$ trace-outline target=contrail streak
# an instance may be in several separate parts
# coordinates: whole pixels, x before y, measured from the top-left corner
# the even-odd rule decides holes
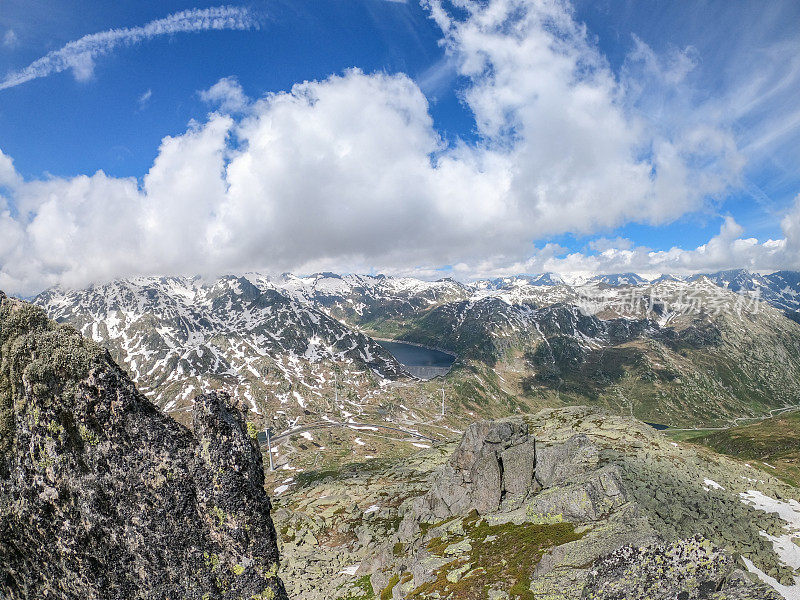
[[[67,44],[61,49],[53,51],[38,59],[25,68],[8,74],[0,83],[0,90],[7,89],[35,79],[72,69],[77,80],[84,80],[91,77],[95,58],[108,53],[121,45],[133,45],[159,36],[184,32],[195,32],[211,30],[245,30],[259,27],[258,23],[245,7],[221,6],[204,9],[193,9],[179,12],[151,22],[139,27],[114,29],[88,35]]]

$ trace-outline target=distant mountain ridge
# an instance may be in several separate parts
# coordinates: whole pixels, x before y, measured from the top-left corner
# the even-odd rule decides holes
[[[616,287],[643,287],[669,281],[682,281],[691,282],[706,278],[716,285],[737,293],[756,292],[760,299],[781,310],[792,313],[800,311],[800,271],[783,270],[764,275],[743,269],[732,269],[684,276],[664,273],[657,276],[639,274],[634,272],[569,276],[550,272],[520,275],[462,283],[449,278],[432,281],[426,281],[407,277],[397,278],[380,275],[339,275],[327,272],[302,277],[289,274],[276,278],[257,276],[259,280],[301,298],[321,300],[325,298],[329,304],[336,296],[373,293],[373,297],[390,297],[424,298],[429,301],[463,299],[482,293],[502,292],[529,287],[546,287],[565,286],[575,288],[600,284]]]
[[[154,402],[180,420],[190,409],[195,392],[225,389],[243,401],[257,414],[270,415],[283,428],[308,415],[327,415],[334,405],[343,419],[370,409],[384,414],[394,406],[404,406],[403,415],[417,414],[420,398],[430,397],[433,385],[445,386],[448,399],[494,415],[521,403],[532,408],[554,404],[599,401],[612,410],[634,410],[641,419],[685,422],[748,415],[799,401],[800,331],[779,310],[791,317],[798,274],[779,272],[767,277],[738,270],[693,277],[646,277],[632,273],[568,278],[552,274],[510,277],[466,283],[447,278],[434,281],[380,276],[325,273],[302,277],[289,274],[275,277],[254,273],[208,281],[179,277],[142,277],[76,290],[49,289],[34,300],[56,320],[69,323],[108,348]],[[373,338],[388,338],[447,349],[459,355],[451,375],[429,387],[416,382]]]
[[[717,285],[727,288],[737,293],[756,292],[764,301],[788,314],[796,319],[796,314],[800,309],[800,272],[794,271],[778,271],[765,275],[761,275],[742,269],[736,269],[703,275]]]
[[[686,281],[691,282],[706,278],[716,285],[738,293],[748,293],[755,292],[762,300],[779,309],[791,314],[800,311],[800,271],[783,270],[764,275],[743,269],[731,269],[721,271],[682,276],[665,273],[655,277],[648,277],[635,273],[602,274],[573,278],[572,286],[578,286],[595,283],[601,283],[613,286],[646,286],[661,283],[665,281]],[[525,280],[535,281],[535,285],[567,285],[567,278],[554,273],[545,273],[532,276],[528,275],[500,280],[492,280],[495,289],[510,289],[516,281]],[[498,286],[494,282],[507,282]]]
[[[77,290],[50,289],[36,297],[35,303],[43,307],[53,319],[73,325],[85,335],[106,346],[117,361],[126,365],[142,391],[164,410],[181,412],[189,408],[195,392],[224,388],[232,392],[258,413],[261,399],[267,395],[283,403],[304,406],[304,398],[333,383],[333,371],[338,370],[339,380],[357,386],[374,377],[392,380],[407,376],[398,362],[374,340],[346,326],[309,303],[302,303],[273,287],[257,287],[246,278],[229,276],[206,284],[197,279],[169,277],[134,278]]]

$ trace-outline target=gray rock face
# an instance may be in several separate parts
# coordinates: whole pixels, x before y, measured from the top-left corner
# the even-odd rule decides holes
[[[469,426],[456,450],[436,478],[428,498],[430,511],[439,518],[468,512],[474,508],[481,515],[497,511],[501,505],[520,505],[534,485],[535,441],[528,433],[527,424],[515,421],[480,421]]]
[[[534,514],[547,515],[559,515],[569,522],[593,522],[605,518],[628,502],[629,496],[615,466],[605,466],[573,483],[556,484],[551,488],[546,488],[528,503],[527,510]]]
[[[536,460],[536,479],[542,487],[549,487],[568,480],[577,476],[597,469],[599,460],[599,450],[589,439],[585,434],[576,434],[561,444],[547,445],[541,445],[537,447]]]
[[[226,599],[230,598],[285,599],[287,595],[277,574],[278,552],[268,498],[263,487],[263,465],[256,441],[249,437],[242,416],[223,393],[199,396],[193,416],[194,434],[161,412],[140,394],[106,352],[71,329],[48,321],[41,310],[0,295],[0,597],[11,599],[43,598],[78,599]]]
[[[472,424],[466,431],[454,454],[438,474],[426,499],[427,509],[437,519],[456,514],[464,514],[474,509],[481,515],[518,508],[533,496],[545,490],[535,502],[542,513],[556,513],[582,520],[595,520],[601,514],[627,500],[615,468],[598,468],[599,450],[585,435],[575,435],[562,443],[550,445],[537,445],[535,438],[529,434],[527,424],[518,420],[484,421]],[[593,475],[570,486],[588,472]]]
[[[351,469],[286,492],[276,517],[295,596],[308,600],[375,598],[487,598],[496,600],[534,597],[538,600],[668,600],[773,600],[776,594],[742,570],[747,566],[736,557],[743,556],[769,575],[780,557],[763,554],[755,542],[767,539],[759,531],[782,536],[786,531],[776,517],[742,503],[741,492],[757,490],[772,498],[798,498],[797,490],[778,482],[756,468],[673,441],[642,422],[586,407],[564,407],[497,423],[479,423],[468,429],[459,443],[444,448],[433,448],[389,464]],[[527,497],[519,506],[507,500],[519,493]],[[481,503],[498,509],[484,514],[476,514]],[[720,482],[717,490],[708,481]]]

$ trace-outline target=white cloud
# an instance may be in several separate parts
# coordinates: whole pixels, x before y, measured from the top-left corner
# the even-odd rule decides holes
[[[198,273],[207,275],[252,269],[372,271],[434,275],[438,266],[451,264],[460,276],[555,270],[686,270],[714,265],[798,263],[792,240],[766,243],[743,240],[733,220],[701,249],[658,252],[632,247],[625,240],[595,242],[596,255],[567,254],[555,244],[533,249],[531,241],[562,233],[593,234],[632,221],[661,224],[700,208],[738,182],[742,161],[730,130],[716,120],[650,119],[645,98],[627,84],[644,59],[650,81],[673,86],[692,66],[678,55],[661,64],[640,47],[621,83],[564,3],[527,0],[492,0],[486,3],[459,3],[461,18],[453,18],[437,1],[429,4],[455,69],[470,82],[462,95],[475,116],[479,142],[445,146],[434,126],[426,98],[416,83],[403,74],[368,74],[354,70],[250,101],[234,78],[223,79],[200,96],[216,108],[203,123],[192,123],[185,134],[164,138],[153,166],[141,181],[111,178],[100,172],[90,177],[22,182],[13,170],[5,176],[15,181],[10,198],[17,212],[0,212],[0,229],[17,242],[0,249],[0,288],[27,293],[55,283],[70,285],[142,273]],[[798,238],[800,208],[784,222],[785,235]]]
[[[152,97],[152,90],[148,89],[138,97],[137,102],[140,110],[143,110],[149,103],[149,102]]]
[[[525,273],[555,272],[566,273],[618,273],[623,272],[689,274],[735,268],[757,270],[797,269],[800,264],[800,195],[792,210],[781,223],[785,238],[760,242],[753,238],[742,238],[743,230],[731,217],[725,218],[718,234],[702,245],[694,249],[684,249],[677,247],[664,251],[655,251],[646,247],[615,247],[600,243],[601,250],[593,255],[579,252],[569,253],[563,248],[550,243],[534,251],[530,257],[523,261],[508,263],[503,257],[459,265],[457,271],[467,277],[494,277]]]
[[[2,45],[7,48],[15,48],[18,44],[18,37],[13,29],[8,29],[4,34],[2,38]]]
[[[242,112],[248,106],[249,101],[237,79],[233,77],[227,77],[221,79],[210,88],[199,92],[201,100],[217,108],[221,111],[231,114]]]
[[[8,74],[0,83],[0,90],[10,88],[32,80],[71,69],[75,78],[79,81],[84,81],[92,77],[95,58],[109,53],[119,46],[136,44],[159,36],[185,32],[194,32],[210,30],[244,30],[256,27],[257,23],[246,8],[223,6],[211,8],[181,11],[139,27],[115,29],[89,35],[69,43],[62,48],[48,53],[25,68]]]
[[[11,188],[15,187],[21,183],[21,178],[14,167],[12,159],[0,150],[0,189],[7,187]]]

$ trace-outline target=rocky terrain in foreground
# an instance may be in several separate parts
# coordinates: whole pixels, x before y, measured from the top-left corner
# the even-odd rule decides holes
[[[687,444],[675,442],[643,423],[594,409],[571,407],[498,421],[483,421],[468,427],[460,442],[428,449],[401,461],[368,461],[334,470],[294,474],[294,484],[278,497],[275,518],[290,594],[305,600],[323,599],[360,600],[474,598],[536,600],[662,598],[766,599],[795,598],[799,590],[800,492],[754,466]]]
[[[240,413],[223,393],[202,395],[193,403],[193,432],[162,413],[138,391],[105,350],[69,327],[52,323],[41,309],[8,298],[0,292],[0,599],[105,599],[278,600],[288,598],[277,574],[278,552],[260,452]]]

